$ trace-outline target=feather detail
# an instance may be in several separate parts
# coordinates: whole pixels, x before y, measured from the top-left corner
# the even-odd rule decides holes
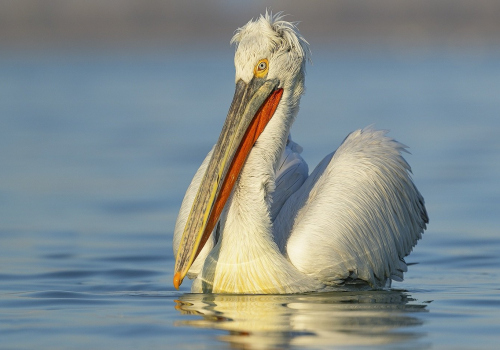
[[[411,169],[400,153],[406,147],[387,136],[385,131],[374,130],[370,127],[350,134],[336,152],[329,155],[322,161],[297,193],[290,197],[278,216],[276,223],[280,229],[290,233],[286,249],[290,261],[301,271],[317,278],[326,283],[337,283],[349,277],[354,271],[358,277],[377,287],[383,286],[388,278],[403,280],[403,274],[407,269],[403,258],[409,254],[420,238],[428,220],[423,199],[411,180],[409,173]]]

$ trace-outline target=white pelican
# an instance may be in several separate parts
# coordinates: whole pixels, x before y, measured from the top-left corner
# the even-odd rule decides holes
[[[181,206],[174,231],[173,246],[176,257],[174,285],[177,289],[186,275],[194,279],[191,292],[277,294],[327,290],[337,286],[361,282],[376,289],[389,285],[391,280],[401,281],[408,268],[404,260],[420,238],[428,220],[423,198],[409,177],[410,167],[400,154],[406,147],[386,136],[386,132],[367,128],[351,133],[336,151],[326,156],[309,176],[307,165],[300,155],[301,148],[290,139],[290,128],[298,111],[300,98],[304,90],[305,64],[309,55],[308,44],[294,24],[283,20],[282,16],[266,14],[237,30],[231,42],[235,44],[236,89],[223,129],[215,146],[208,154],[192,180]]]

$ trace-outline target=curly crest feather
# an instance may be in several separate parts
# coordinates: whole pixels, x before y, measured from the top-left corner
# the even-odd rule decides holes
[[[283,12],[279,12],[273,15],[272,12],[266,11],[265,15],[261,15],[255,20],[250,20],[247,24],[242,27],[237,29],[230,42],[231,44],[235,44],[237,49],[243,37],[249,34],[258,32],[270,39],[269,44],[273,46],[269,48],[273,53],[280,50],[293,51],[296,56],[301,57],[305,60],[311,61],[311,52],[308,43],[298,30],[297,26],[298,22],[289,22],[284,20]]]

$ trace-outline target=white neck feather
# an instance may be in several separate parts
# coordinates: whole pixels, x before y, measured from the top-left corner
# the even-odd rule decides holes
[[[201,275],[193,286],[198,291],[210,292],[249,293],[295,293],[311,290],[311,286],[318,287],[318,282],[296,270],[281,253],[274,239],[270,214],[271,195],[274,190],[275,178],[275,167],[285,147],[290,127],[297,110],[291,110],[288,100],[292,97],[285,94],[273,117],[250,153],[227,205],[227,209],[221,220],[221,235],[218,243],[207,258]]]

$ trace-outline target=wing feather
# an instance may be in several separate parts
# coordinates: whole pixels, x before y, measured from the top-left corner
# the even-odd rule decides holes
[[[174,230],[173,244],[174,256],[176,256],[183,232],[192,206],[204,174],[212,155],[213,148],[207,155],[199,168],[195,174],[186,192],[179,211]],[[198,275],[202,268],[206,258],[215,244],[215,235],[211,234],[202,250],[189,269],[187,276],[192,279]]]
[[[276,172],[275,189],[272,195],[271,214],[271,219],[274,221],[287,199],[300,188],[308,176],[308,168],[307,164],[301,156],[302,149],[300,145],[292,141],[291,136],[289,136],[287,144],[278,164]]]
[[[409,254],[420,238],[428,220],[423,198],[411,180],[409,165],[400,154],[407,147],[386,136],[386,131],[378,131],[371,127],[351,133],[336,151],[324,158],[298,191],[290,196],[275,221],[276,235],[286,236],[286,252],[292,264],[301,271],[317,278],[327,284],[340,284],[353,279],[361,279],[374,286],[384,286],[388,279],[401,280],[407,268],[403,258]]]

